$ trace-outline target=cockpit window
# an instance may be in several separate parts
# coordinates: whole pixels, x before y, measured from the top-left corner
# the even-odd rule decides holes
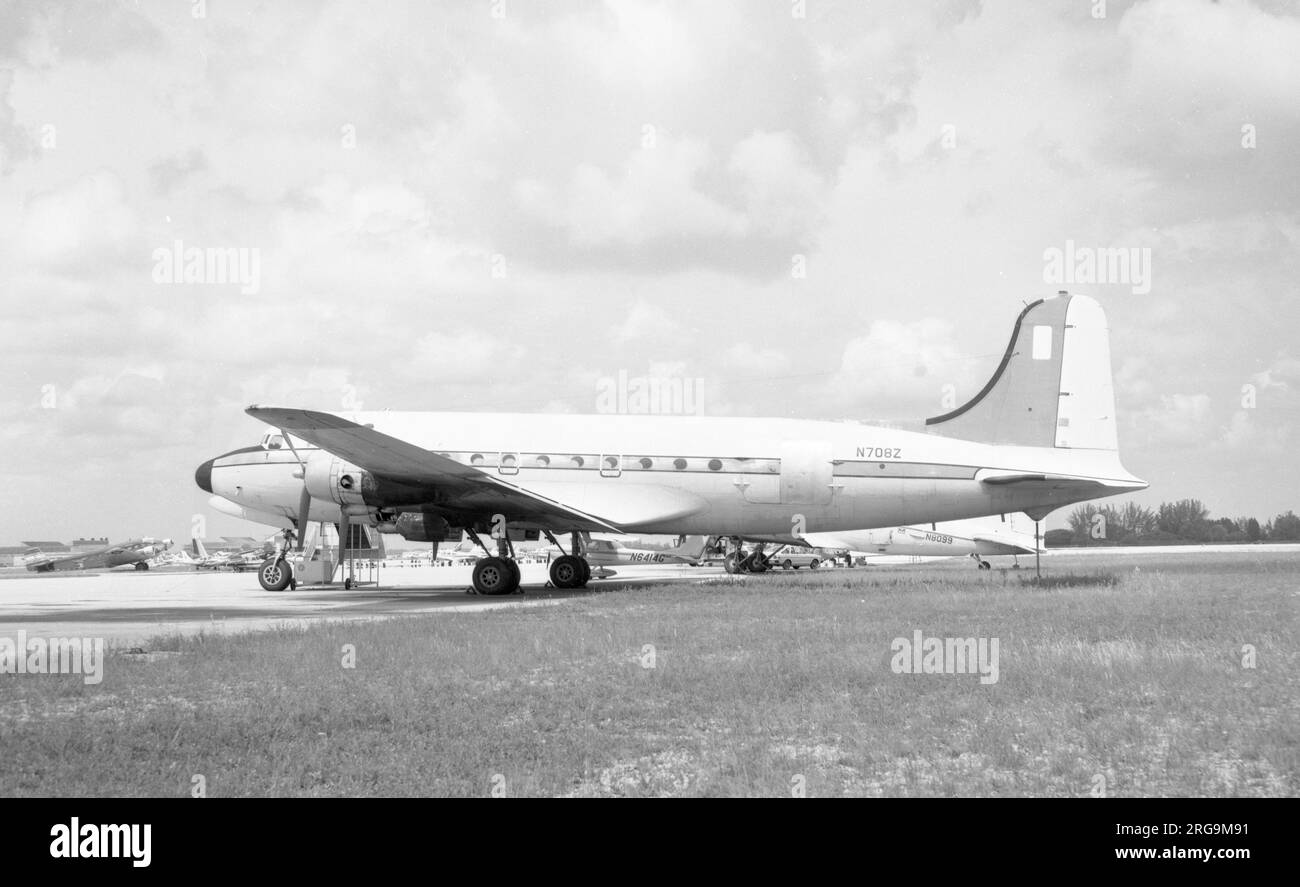
[[[263,445],[265,449],[274,450],[281,449],[284,445],[284,440],[282,435],[276,434],[268,434],[264,439]]]

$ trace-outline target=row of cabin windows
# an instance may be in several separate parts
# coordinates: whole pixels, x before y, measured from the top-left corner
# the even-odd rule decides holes
[[[597,466],[603,471],[618,471],[626,469],[657,470],[669,470],[684,471],[691,467],[693,461],[697,467],[705,467],[710,471],[721,471],[726,467],[724,461],[718,458],[688,460],[681,457],[658,460],[648,456],[634,457],[582,455],[553,456],[542,453],[526,457],[532,462],[522,461],[521,454],[509,453],[495,454],[438,452],[439,456],[480,468],[497,467],[503,470],[517,470],[522,467],[582,469],[590,465]],[[734,467],[745,466],[751,469],[755,463],[765,464],[770,473],[779,473],[779,460],[728,459]]]
[[[620,471],[624,468],[638,467],[643,470],[655,470],[656,461],[649,456],[629,457],[625,463],[621,457],[612,455],[600,457],[576,455],[567,456],[567,462],[563,461],[565,457],[556,457],[555,467],[560,468],[566,467],[580,469],[599,458],[599,465],[602,471]],[[441,452],[441,456],[478,467],[493,467],[494,463],[488,461],[491,456],[480,453],[470,454]],[[501,453],[495,466],[502,470],[515,472],[520,466],[520,456],[513,453]],[[263,437],[262,446],[267,449],[279,449],[285,446],[283,435],[269,433]],[[546,468],[552,467],[553,459],[550,455],[538,454],[532,457],[533,467]],[[712,458],[703,463],[710,471],[720,471],[725,467],[722,459]],[[682,471],[691,466],[686,458],[677,457],[670,462],[674,470]],[[767,470],[772,473],[779,473],[779,460],[758,460],[767,463]],[[751,468],[755,460],[747,459],[728,461]],[[661,463],[659,467],[666,470],[668,463]]]

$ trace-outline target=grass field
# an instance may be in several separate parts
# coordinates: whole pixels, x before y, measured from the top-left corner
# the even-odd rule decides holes
[[[1295,796],[1300,723],[1297,626],[1300,556],[1252,556],[1170,556],[1083,563],[1054,558],[1050,583],[1029,584],[1029,571],[980,573],[966,564],[773,575],[585,596],[558,606],[428,616],[234,636],[157,639],[146,656],[113,652],[97,687],[71,676],[0,676],[0,795],[188,795],[198,774],[210,795],[642,795],[1083,796],[1102,789],[1111,796]],[[896,674],[891,668],[893,639],[923,635],[1000,639],[999,681],[986,685],[974,674]],[[355,668],[344,668],[345,644],[355,647]],[[1243,666],[1244,646],[1254,648],[1255,668]]]

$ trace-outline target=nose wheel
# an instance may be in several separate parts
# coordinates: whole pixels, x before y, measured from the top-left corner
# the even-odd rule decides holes
[[[265,560],[259,568],[258,575],[260,585],[267,591],[282,591],[290,586],[293,579],[291,569],[283,557],[276,557]]]

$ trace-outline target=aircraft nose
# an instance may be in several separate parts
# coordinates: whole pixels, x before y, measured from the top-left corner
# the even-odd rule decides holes
[[[214,460],[208,460],[200,465],[195,472],[195,481],[199,488],[208,493],[213,493],[211,477]]]

